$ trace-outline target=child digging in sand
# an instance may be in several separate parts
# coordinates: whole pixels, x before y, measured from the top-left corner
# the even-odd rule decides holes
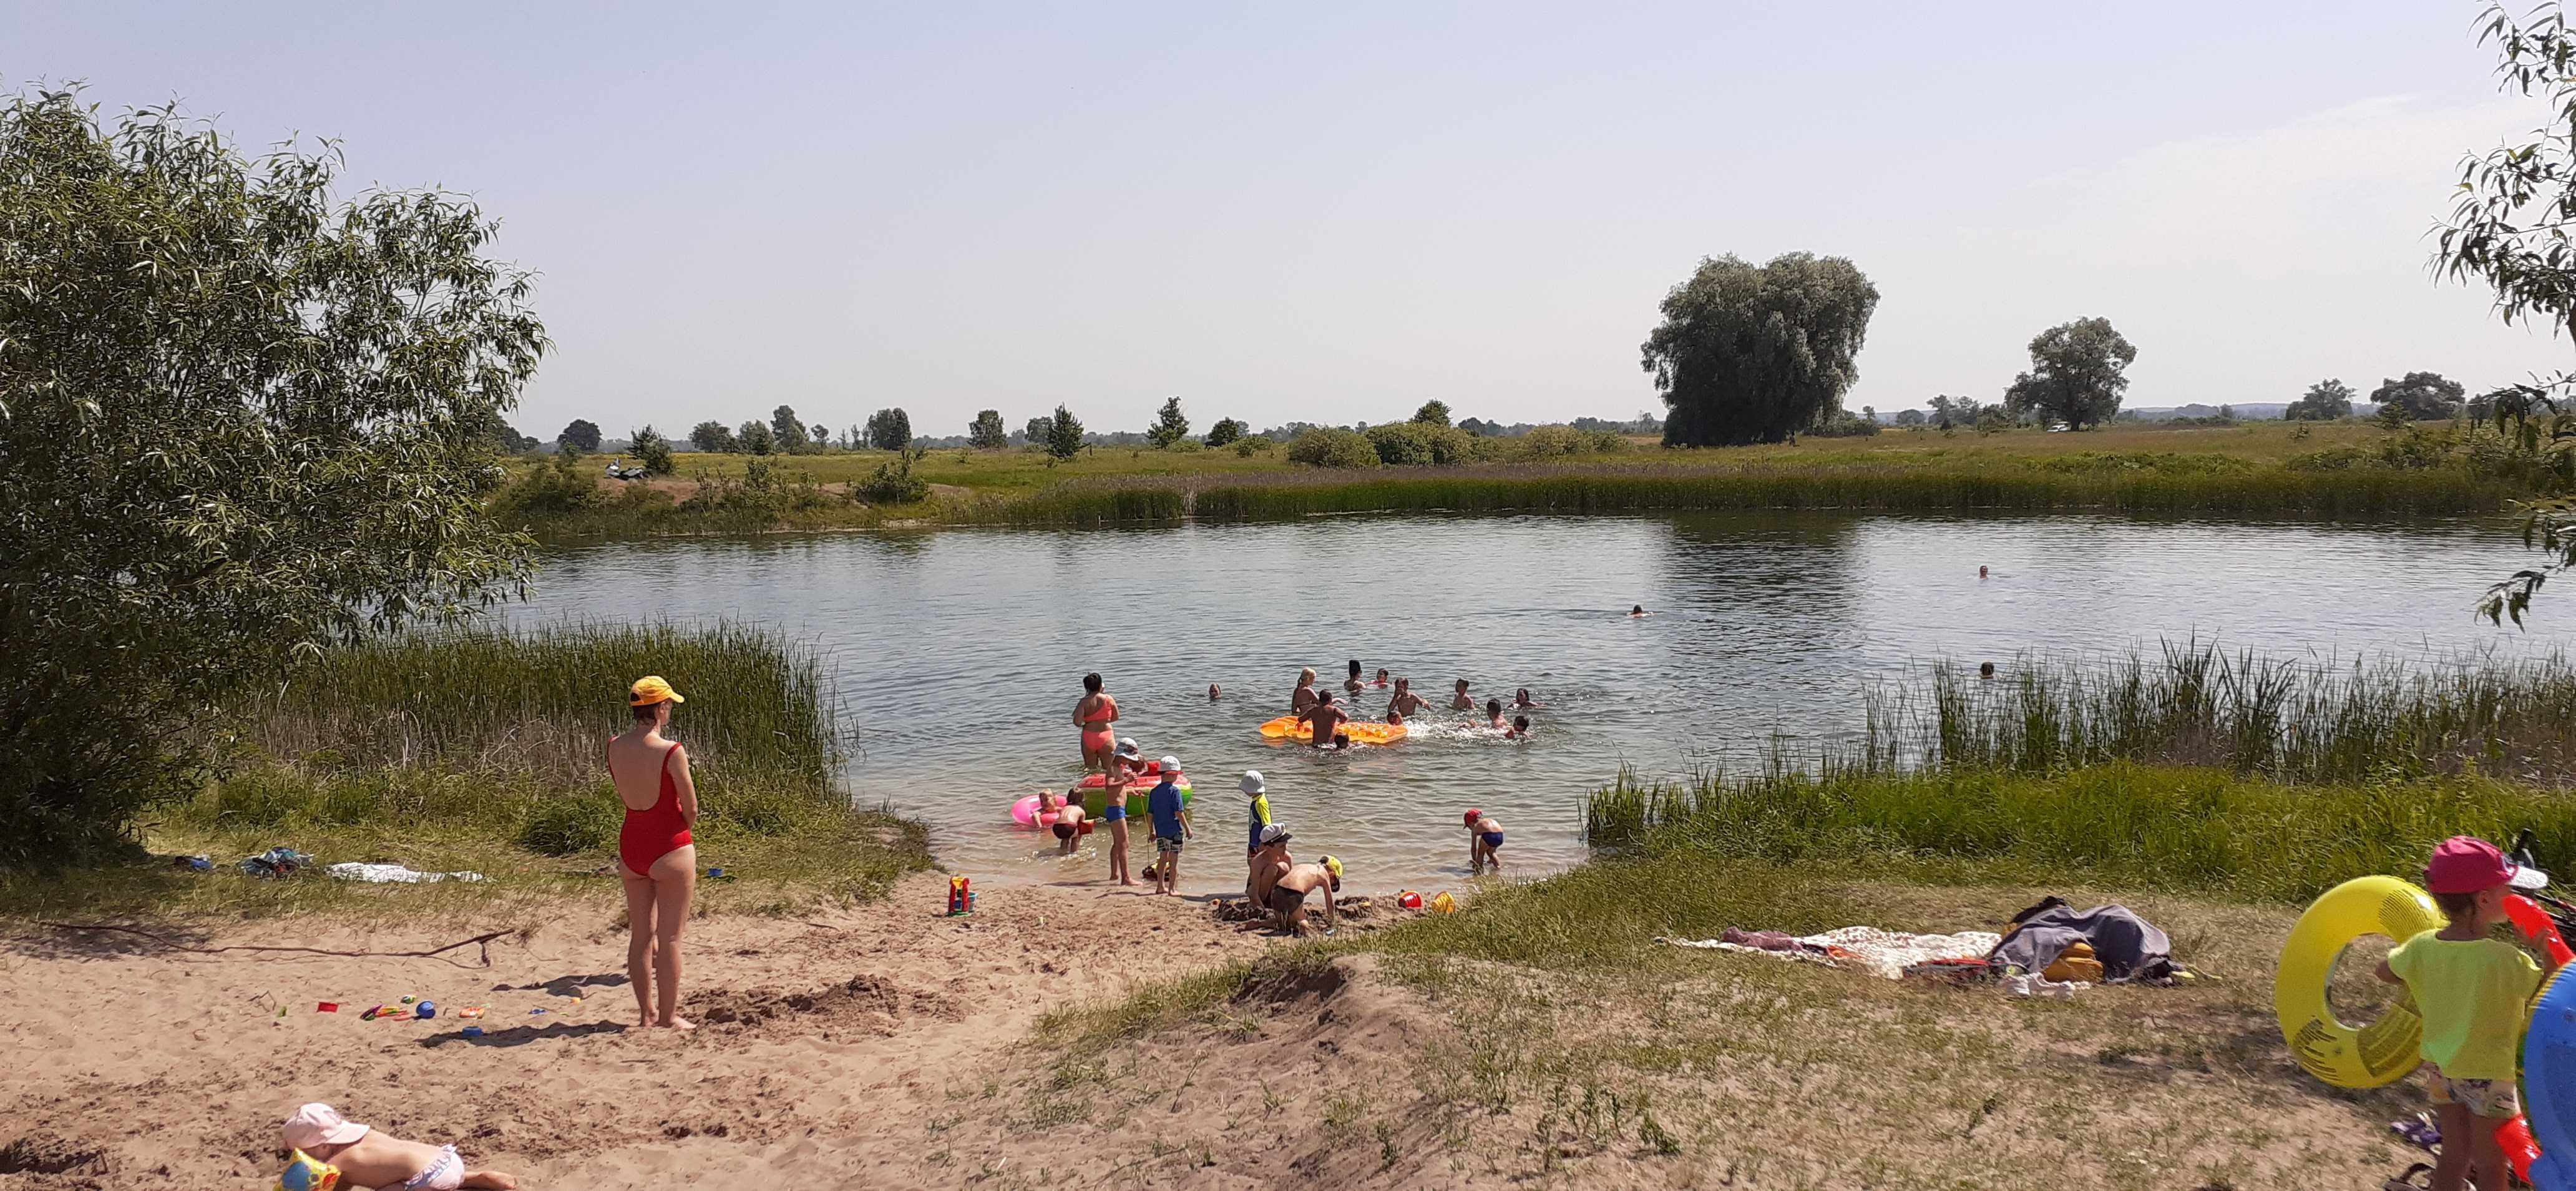
[[[2514,945],[2487,937],[2505,919],[2504,898],[2513,886],[2539,888],[2538,874],[2510,864],[2491,842],[2460,835],[2435,847],[2426,869],[2426,883],[2449,924],[2420,933],[2392,950],[2374,973],[2385,982],[2406,984],[2424,1019],[2419,1053],[2432,1066],[2429,1082],[2444,1142],[2430,1183],[2438,1191],[2459,1191],[2472,1168],[2479,1188],[2506,1187],[2506,1159],[2494,1135],[2497,1125],[2521,1112],[2516,1083],[2521,1027],[2542,975],[2530,957]]]
[[[286,1147],[339,1168],[342,1187],[400,1188],[404,1191],[449,1191],[460,1188],[512,1189],[518,1186],[511,1175],[492,1171],[467,1171],[454,1145],[436,1146],[394,1138],[363,1124],[348,1121],[328,1103],[306,1103],[285,1121],[281,1134]]]

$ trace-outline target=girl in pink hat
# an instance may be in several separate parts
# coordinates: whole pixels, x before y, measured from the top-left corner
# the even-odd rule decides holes
[[[2380,980],[2407,985],[2422,1017],[2421,1057],[2432,1066],[2429,1083],[2444,1144],[2431,1181],[2436,1191],[2460,1191],[2473,1166],[2477,1187],[2506,1187],[2506,1159],[2494,1135],[2498,1124],[2521,1113],[2516,1081],[2521,1028],[2542,976],[2535,962],[2519,948],[2488,935],[2505,920],[2504,898],[2512,887],[2536,888],[2546,883],[2545,875],[2510,864],[2492,843],[2462,835],[2437,845],[2426,867],[2426,884],[2449,923],[2401,942],[2376,969]]]

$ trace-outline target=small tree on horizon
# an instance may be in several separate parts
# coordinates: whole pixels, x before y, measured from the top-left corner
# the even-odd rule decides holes
[[[708,419],[696,425],[689,434],[690,442],[697,451],[712,453],[731,453],[739,450],[739,443],[733,431],[720,422]]]
[[[979,412],[969,427],[969,439],[972,446],[982,449],[1002,449],[1008,446],[1008,432],[1000,415],[997,410],[987,409]]]
[[[1044,440],[1050,456],[1057,460],[1070,460],[1083,449],[1084,427],[1065,405],[1059,405],[1049,423]]]
[[[1442,401],[1434,398],[1420,406],[1411,418],[1412,423],[1441,427],[1451,427],[1451,409]]]
[[[2353,390],[2338,379],[2330,378],[2312,384],[2303,395],[2284,410],[2283,419],[2293,421],[2331,421],[2351,416],[2353,405]]]
[[[2116,415],[2129,382],[2124,369],[2136,359],[2137,351],[2104,317],[2080,318],[2045,330],[2029,342],[2032,370],[2021,373],[2005,394],[2004,408],[2017,418],[2036,413],[2043,420],[2063,421],[2074,430],[2108,421]]]
[[[2401,408],[2409,419],[2420,421],[2449,419],[2459,413],[2465,398],[2464,386],[2437,373],[2425,371],[2407,373],[2403,378],[2387,379],[2371,394],[2371,399],[2385,407],[2393,404]]]
[[[1156,449],[1166,449],[1187,436],[1189,431],[1189,423],[1183,413],[1180,400],[1176,395],[1167,399],[1159,411],[1156,422],[1147,432],[1146,438]]]
[[[668,476],[676,470],[669,441],[648,423],[643,428],[630,431],[630,450],[649,477]]]
[[[773,411],[770,426],[776,452],[784,454],[799,454],[807,452],[811,444],[806,427],[790,406],[780,405]]]
[[[1247,431],[1246,423],[1232,418],[1221,419],[1211,427],[1204,440],[1206,446],[1213,448],[1227,446],[1243,438]]]
[[[866,434],[869,447],[882,450],[902,450],[907,448],[913,439],[908,415],[901,407],[881,409],[870,416],[866,425]]]
[[[739,429],[736,436],[743,451],[755,456],[769,456],[777,452],[776,436],[770,425],[755,419],[746,421]]]
[[[557,438],[558,444],[568,445],[582,452],[594,452],[598,450],[603,440],[601,429],[592,421],[577,418],[570,422]]]
[[[1053,418],[1045,416],[1030,418],[1023,430],[1023,441],[1030,445],[1046,445],[1053,426]]]

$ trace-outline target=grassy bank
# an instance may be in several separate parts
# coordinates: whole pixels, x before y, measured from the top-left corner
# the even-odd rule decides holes
[[[2240,1187],[2359,1181],[2398,1157],[2381,1124],[2421,1098],[2406,1088],[2344,1093],[2307,1078],[2288,1058],[2270,1007],[2270,966],[2297,906],[2264,898],[2328,876],[2323,858],[2285,879],[2262,877],[2254,866],[2308,847],[2305,835],[2183,875],[2119,857],[2123,834],[2088,842],[2003,834],[2006,808],[2054,814],[2056,807],[1989,796],[1980,841],[1908,824],[1856,825],[1893,807],[1872,802],[1837,821],[1835,799],[1868,796],[1847,784],[1657,824],[1653,842],[1536,883],[1482,890],[1463,911],[1281,948],[1260,959],[1059,1014],[1036,1033],[1052,1051],[1052,1076],[1023,1090],[1021,1110],[1033,1121],[1067,1115],[1067,1104],[1151,1105],[1170,1091],[1140,1073],[1287,1058],[1299,1075],[1259,1085],[1259,1128],[1296,1138],[1311,1162],[1364,1172],[1340,1185],[1400,1187],[1472,1170],[1500,1185],[2011,1186],[2010,1170],[2040,1166],[2071,1187]],[[1710,938],[1730,925],[1805,933],[1858,924],[1910,931],[1995,930],[2013,911],[2051,892],[2085,904],[2118,899],[2168,930],[2181,960],[2218,978],[2175,989],[2097,987],[2061,1003],[1662,945],[1658,938]],[[2093,820],[2106,834],[2154,826],[2236,779],[2122,767],[2076,778],[2067,796],[2119,803]],[[2436,783],[2403,796],[2470,804],[2396,830],[2434,832],[2519,816],[2510,792],[2460,792]],[[2239,830],[2263,825],[2263,798],[2217,795]],[[1920,784],[1888,795],[1901,805],[1978,791]],[[2069,1164],[2061,1140],[2074,1133],[2118,1142]],[[2320,814],[2403,815],[2367,800]],[[1758,830],[1763,848],[1736,847],[1728,834]],[[2343,853],[2358,865],[2396,855]],[[1811,825],[1829,838],[1798,842]]]
[[[2354,875],[2418,873],[2431,844],[2456,833],[2508,838],[2521,827],[2537,830],[2544,867],[2576,858],[2576,798],[2484,778],[2460,777],[2343,785],[2290,785],[2214,770],[2112,763],[2044,775],[1980,769],[1811,774],[1789,771],[1685,783],[1641,784],[1624,779],[1589,796],[1585,831],[1596,847],[1711,864],[1752,861],[1946,882],[2069,882],[2296,904]]]
[[[153,853],[213,856],[219,869],[199,876],[161,864],[0,878],[0,913],[267,914],[366,900],[459,902],[586,888],[615,894],[614,850],[623,811],[599,759],[603,737],[624,727],[623,690],[636,676],[659,672],[690,698],[675,713],[672,735],[690,747],[702,813],[695,833],[701,866],[726,868],[729,878],[700,885],[711,908],[783,913],[818,900],[871,900],[903,873],[928,867],[926,836],[919,824],[849,806],[832,781],[840,753],[818,664],[788,641],[751,628],[597,627],[417,636],[325,654],[278,688],[247,694],[212,719],[232,736],[226,772],[187,801],[161,808],[143,833]],[[353,886],[315,874],[282,883],[240,877],[233,862],[275,846],[293,847],[323,862],[391,862],[426,871],[475,870],[490,882],[422,888]]]
[[[2239,651],[2188,640],[2124,657],[2024,656],[2006,662],[1995,679],[1982,679],[1968,666],[1944,662],[1870,692],[1867,739],[1852,755],[1826,758],[1827,767],[1884,770],[1917,766],[2052,771],[2116,761],[2215,767],[2297,783],[2354,783],[2449,774],[2480,774],[2548,788],[2576,787],[2576,668],[2560,657],[2507,661],[2468,659],[2423,664],[2385,655],[2340,663]]]
[[[1433,467],[1310,468],[1288,464],[1283,451],[1242,457],[1229,450],[1100,449],[1050,466],[1043,455],[1020,451],[934,451],[913,467],[932,495],[915,503],[871,504],[856,492],[891,453],[859,451],[769,459],[684,453],[671,480],[606,488],[589,464],[573,479],[526,467],[501,511],[546,536],[565,538],[939,524],[1088,525],[1275,518],[1327,513],[1424,510],[1582,512],[1767,509],[2108,511],[2333,516],[2493,512],[2531,491],[2533,473],[2492,434],[2427,429],[2395,435],[2362,424],[2256,424],[2180,429],[2121,427],[2080,433],[1892,431],[1869,437],[1690,452],[1652,448]]]

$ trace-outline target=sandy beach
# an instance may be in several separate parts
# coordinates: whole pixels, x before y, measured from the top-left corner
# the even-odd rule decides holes
[[[1114,1154],[1067,1165],[1062,1148],[1000,1122],[1018,1043],[1042,1014],[1259,951],[1263,936],[1216,922],[1206,905],[1125,893],[1025,886],[987,890],[972,918],[938,918],[944,877],[909,879],[886,904],[809,920],[720,917],[691,926],[685,1011],[703,1025],[689,1034],[631,1029],[637,1013],[623,974],[624,934],[605,900],[567,904],[525,933],[492,942],[488,968],[472,945],[436,958],[351,958],[259,952],[183,953],[131,935],[35,930],[10,936],[0,963],[0,1038],[19,1061],[0,1074],[0,1119],[10,1122],[0,1160],[0,1187],[62,1189],[157,1183],[190,1187],[270,1185],[283,1164],[276,1122],[300,1102],[320,1099],[400,1137],[457,1144],[474,1164],[514,1172],[525,1187],[743,1186],[786,1179],[817,1186],[965,1185],[1010,1170],[1108,1168]],[[361,931],[290,920],[186,936],[191,946],[284,945],[371,952],[426,950],[493,927],[460,921]],[[362,1010],[407,994],[431,998],[445,1010],[432,1021],[361,1021]],[[1190,1186],[1262,1186],[1258,1169],[1229,1174],[1220,1166]],[[487,1008],[477,1021],[452,1016],[469,1004]]]

